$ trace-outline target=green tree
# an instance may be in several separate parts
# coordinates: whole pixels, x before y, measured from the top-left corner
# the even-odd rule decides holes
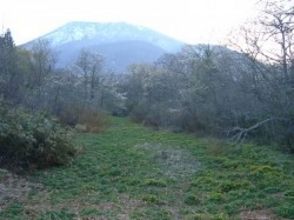
[[[0,36],[0,93],[3,95],[4,99],[8,99],[12,100],[17,98],[19,87],[19,80],[17,80],[19,73],[18,75],[17,64],[17,54],[13,39],[10,30],[8,29],[4,34],[3,36]]]

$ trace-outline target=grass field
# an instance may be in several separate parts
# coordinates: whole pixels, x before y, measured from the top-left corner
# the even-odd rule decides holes
[[[196,138],[187,134],[177,134],[164,131],[155,131],[121,118],[111,118],[110,127],[99,134],[82,133],[77,135],[75,141],[82,149],[71,165],[34,172],[25,176],[15,176],[3,170],[0,171],[0,219],[36,219],[40,220],[77,219],[156,219],[160,220],[169,219],[271,219],[294,219],[294,157],[272,149],[266,146],[256,146],[248,144],[240,147],[232,146],[213,139]]]

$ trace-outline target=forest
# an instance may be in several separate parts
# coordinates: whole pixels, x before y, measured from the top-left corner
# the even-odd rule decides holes
[[[54,169],[71,169],[75,166],[83,166],[91,177],[90,166],[82,155],[88,155],[91,151],[99,158],[98,152],[119,163],[97,181],[114,181],[123,171],[117,168],[125,166],[121,159],[134,160],[130,172],[140,176],[133,180],[125,180],[131,186],[115,185],[117,191],[139,193],[143,202],[153,207],[142,212],[135,212],[130,219],[236,219],[236,214],[242,206],[253,209],[260,204],[266,211],[273,207],[278,207],[275,212],[278,216],[290,219],[294,219],[293,200],[293,174],[294,132],[294,7],[290,4],[281,5],[277,2],[266,5],[257,20],[241,28],[231,39],[227,46],[213,45],[184,45],[179,52],[165,54],[153,63],[134,63],[128,67],[126,73],[109,72],[104,65],[105,59],[101,54],[85,49],[81,50],[73,65],[63,68],[56,66],[57,58],[48,41],[40,40],[34,43],[30,49],[15,45],[12,33],[8,30],[0,36],[0,167],[9,172],[28,175],[32,179],[43,182],[49,192],[51,188],[62,190],[64,182],[55,178],[62,173],[53,174]],[[174,189],[183,186],[178,181],[181,174],[177,167],[167,171],[174,173],[166,179],[157,178],[156,169],[149,167],[142,171],[136,166],[145,167],[147,163],[137,151],[140,147],[147,155],[151,148],[155,151],[155,146],[148,147],[149,142],[164,141],[169,144],[170,139],[175,139],[176,145],[187,144],[187,149],[192,149],[190,154],[181,153],[179,157],[191,162],[181,167],[188,172],[182,175],[194,176],[189,167],[198,163],[190,155],[213,154],[215,160],[207,165],[209,172],[200,171],[200,178],[192,180],[191,186],[185,195],[184,204],[191,206],[199,206],[207,214],[195,214],[197,207],[192,213],[191,208],[179,211],[162,211],[174,200],[169,197],[162,203],[163,191],[156,198],[156,189],[147,195],[140,195],[144,187],[148,186],[162,188],[177,183],[170,188],[169,196]],[[38,218],[36,213],[23,214],[24,207],[17,203],[8,203],[0,195],[0,219],[25,219],[14,217],[26,215],[28,219],[76,219],[82,212],[70,214],[63,210],[56,213],[43,214]],[[250,199],[256,189],[286,193],[279,204],[264,204],[271,196],[260,194],[259,203]],[[252,159],[243,167],[250,166],[257,180],[247,179],[238,181],[234,178],[230,180],[235,171],[247,173],[235,164],[245,162],[246,157]],[[134,144],[141,134],[146,143],[132,151],[117,150],[109,141],[114,140],[118,142],[125,140],[127,145]],[[228,180],[214,186],[213,170],[218,170],[220,176],[224,165],[232,173],[218,178]],[[208,145],[213,145],[212,149],[193,149],[193,144],[186,143],[184,136],[188,141],[199,137],[199,147],[209,139]],[[216,190],[207,203],[204,197],[194,195],[197,190],[202,191]],[[164,149],[162,142],[156,152],[160,152],[157,159],[167,158],[172,149]],[[245,190],[243,203],[237,204],[237,195],[229,193],[239,188]],[[118,203],[127,203],[139,207],[141,203],[126,197],[121,195]],[[287,165],[281,165],[277,168],[268,164],[280,163],[275,160],[283,160]],[[143,172],[155,174],[141,183],[139,179],[144,179]],[[111,153],[106,151],[102,146],[104,142],[111,147]],[[116,219],[116,217],[95,213],[106,217],[100,219]],[[0,174],[0,182],[6,178],[9,174]],[[286,177],[288,181],[281,185],[277,182]],[[95,152],[93,145],[95,141],[100,145]],[[65,202],[68,195],[64,194],[62,198],[56,197]],[[227,207],[220,206],[221,201],[231,205]],[[249,166],[255,159],[260,164]],[[130,130],[124,132],[123,122]],[[88,181],[91,192],[94,183]],[[257,188],[250,188],[255,180]],[[203,156],[204,160],[211,160],[209,156]],[[117,206],[110,209],[120,212]],[[45,178],[47,174],[55,183]],[[48,168],[49,174],[41,173]],[[196,189],[199,185],[209,187]],[[174,150],[171,154],[175,156],[178,151]],[[227,153],[228,159],[221,160]],[[178,162],[171,159],[171,165]],[[83,186],[87,183],[74,183]],[[265,165],[261,161],[264,155]],[[154,207],[160,207],[160,211]]]

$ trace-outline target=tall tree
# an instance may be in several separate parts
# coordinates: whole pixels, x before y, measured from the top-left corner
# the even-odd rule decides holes
[[[83,78],[84,82],[84,97],[86,101],[94,101],[95,97],[96,99],[98,94],[97,93],[99,89],[100,91],[100,99],[102,99],[102,80],[103,82],[102,76],[103,58],[101,55],[94,52],[86,51],[88,50],[83,49],[80,53],[78,58],[76,62],[76,66],[77,66],[79,71]]]
[[[4,97],[5,99],[9,99],[14,101],[17,99],[19,87],[20,80],[18,75],[21,74],[18,72],[17,65],[17,53],[16,49],[10,30],[8,29],[3,36],[0,36],[0,86],[1,84],[0,92]]]

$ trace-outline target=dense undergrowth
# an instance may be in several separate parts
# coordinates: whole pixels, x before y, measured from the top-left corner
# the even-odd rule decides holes
[[[28,181],[43,186],[37,189],[33,187],[23,198],[14,199],[9,195],[0,205],[0,219],[161,219],[248,219],[248,213],[257,217],[261,212],[268,219],[294,219],[294,179],[293,170],[294,164],[293,155],[288,155],[267,146],[257,146],[250,144],[235,147],[214,139],[198,139],[188,134],[177,134],[164,131],[155,131],[130,122],[126,119],[111,118],[111,127],[99,134],[81,133],[75,139],[76,145],[83,145],[83,152],[79,154],[70,166],[52,168],[44,171],[40,170],[28,177]],[[0,175],[0,182],[5,182],[5,174]]]
[[[42,113],[32,113],[20,108],[10,108],[2,102],[0,102],[0,166],[12,169],[42,168],[57,165],[64,165],[71,161],[74,154],[75,154],[76,150],[71,141],[71,132],[66,128],[60,125],[58,121],[49,116]]]

